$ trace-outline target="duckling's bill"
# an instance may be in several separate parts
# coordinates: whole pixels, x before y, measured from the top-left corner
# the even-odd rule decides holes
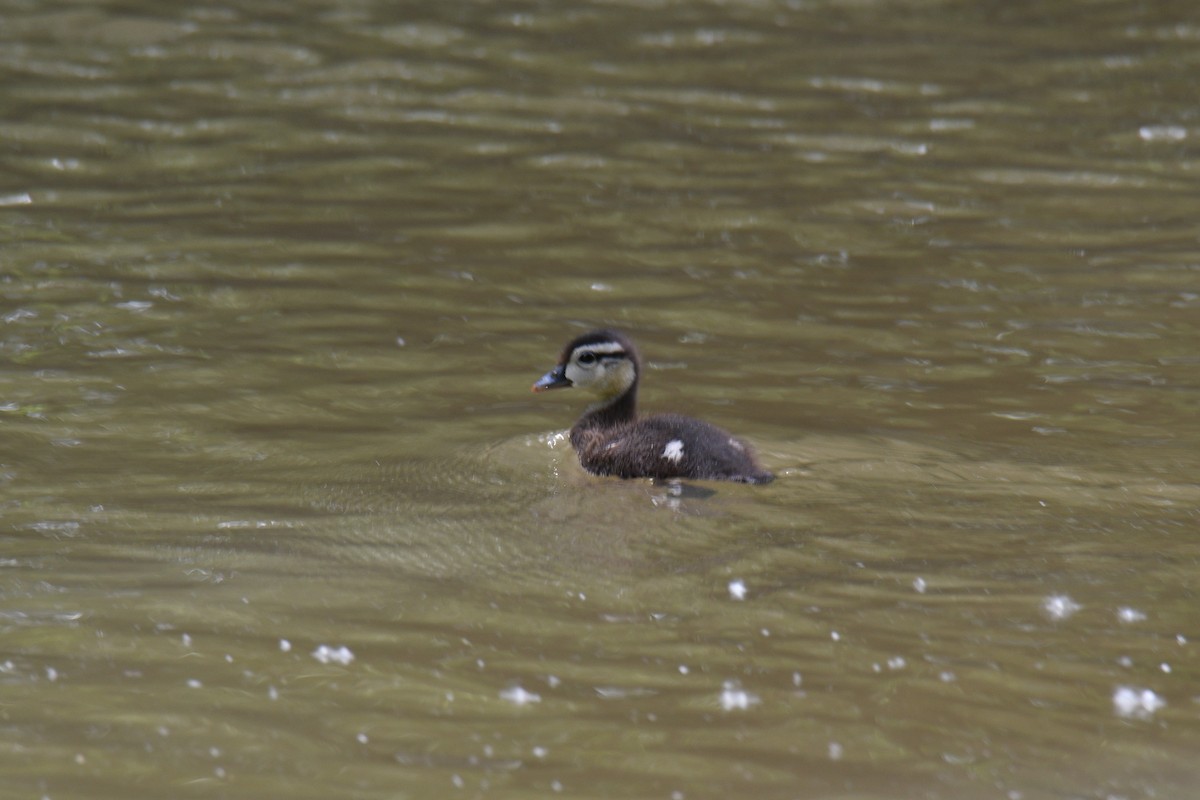
[[[565,365],[558,365],[535,382],[532,387],[532,392],[536,393],[558,388],[567,388],[573,385],[572,381],[565,376]]]

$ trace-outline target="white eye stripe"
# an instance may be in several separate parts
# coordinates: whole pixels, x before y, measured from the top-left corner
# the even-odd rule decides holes
[[[575,353],[580,355],[588,352],[599,355],[625,355],[625,349],[621,344],[614,342],[601,342],[603,343],[591,344],[582,346],[576,349]]]
[[[613,355],[619,353],[625,353],[625,349],[622,344],[615,342],[599,342],[595,344],[584,344],[575,349],[576,353],[598,353],[602,355]]]

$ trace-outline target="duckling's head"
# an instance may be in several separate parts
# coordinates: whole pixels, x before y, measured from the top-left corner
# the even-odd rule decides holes
[[[602,402],[615,399],[625,394],[636,384],[640,368],[639,357],[630,340],[620,333],[612,330],[596,330],[578,337],[566,345],[560,357],[558,365],[539,379],[531,388],[535,392],[574,386],[589,390],[600,397]]]

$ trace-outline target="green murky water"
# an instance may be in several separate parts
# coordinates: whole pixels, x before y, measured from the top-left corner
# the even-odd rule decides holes
[[[0,794],[7,798],[309,797],[986,798],[1192,798],[1200,788],[1199,538],[1200,196],[1195,88],[1200,30],[1192,4],[910,2],[385,3],[361,2],[172,7],[146,3],[6,3],[0,36]],[[599,323],[631,332],[648,360],[643,405],[705,417],[751,440],[780,479],[768,487],[668,487],[587,477],[561,438],[585,399],[527,392],[570,336]]]

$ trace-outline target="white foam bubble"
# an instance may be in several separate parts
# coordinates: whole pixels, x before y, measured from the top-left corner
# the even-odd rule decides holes
[[[1082,609],[1082,606],[1066,595],[1051,595],[1044,599],[1042,606],[1043,611],[1052,619],[1057,620],[1067,619]]]
[[[1126,686],[1120,686],[1114,692],[1112,700],[1114,709],[1118,716],[1145,719],[1151,716],[1166,705],[1166,701],[1151,689]]]
[[[315,649],[310,655],[323,664],[336,663],[343,665],[348,665],[354,660],[355,656],[349,648],[343,645],[335,648],[322,644]]]
[[[1150,125],[1139,128],[1138,135],[1143,141],[1152,142],[1175,142],[1184,140],[1187,136],[1187,129],[1181,126],[1173,125]]]
[[[537,694],[526,690],[522,687],[518,685],[503,690],[499,693],[501,698],[516,705],[525,705],[540,702],[542,698]]]
[[[1117,614],[1118,619],[1124,623],[1134,623],[1143,621],[1148,617],[1145,613],[1130,607],[1123,607],[1118,609]]]
[[[725,681],[719,699],[722,709],[726,711],[737,710],[745,710],[761,702],[758,696],[744,690],[737,681]]]

